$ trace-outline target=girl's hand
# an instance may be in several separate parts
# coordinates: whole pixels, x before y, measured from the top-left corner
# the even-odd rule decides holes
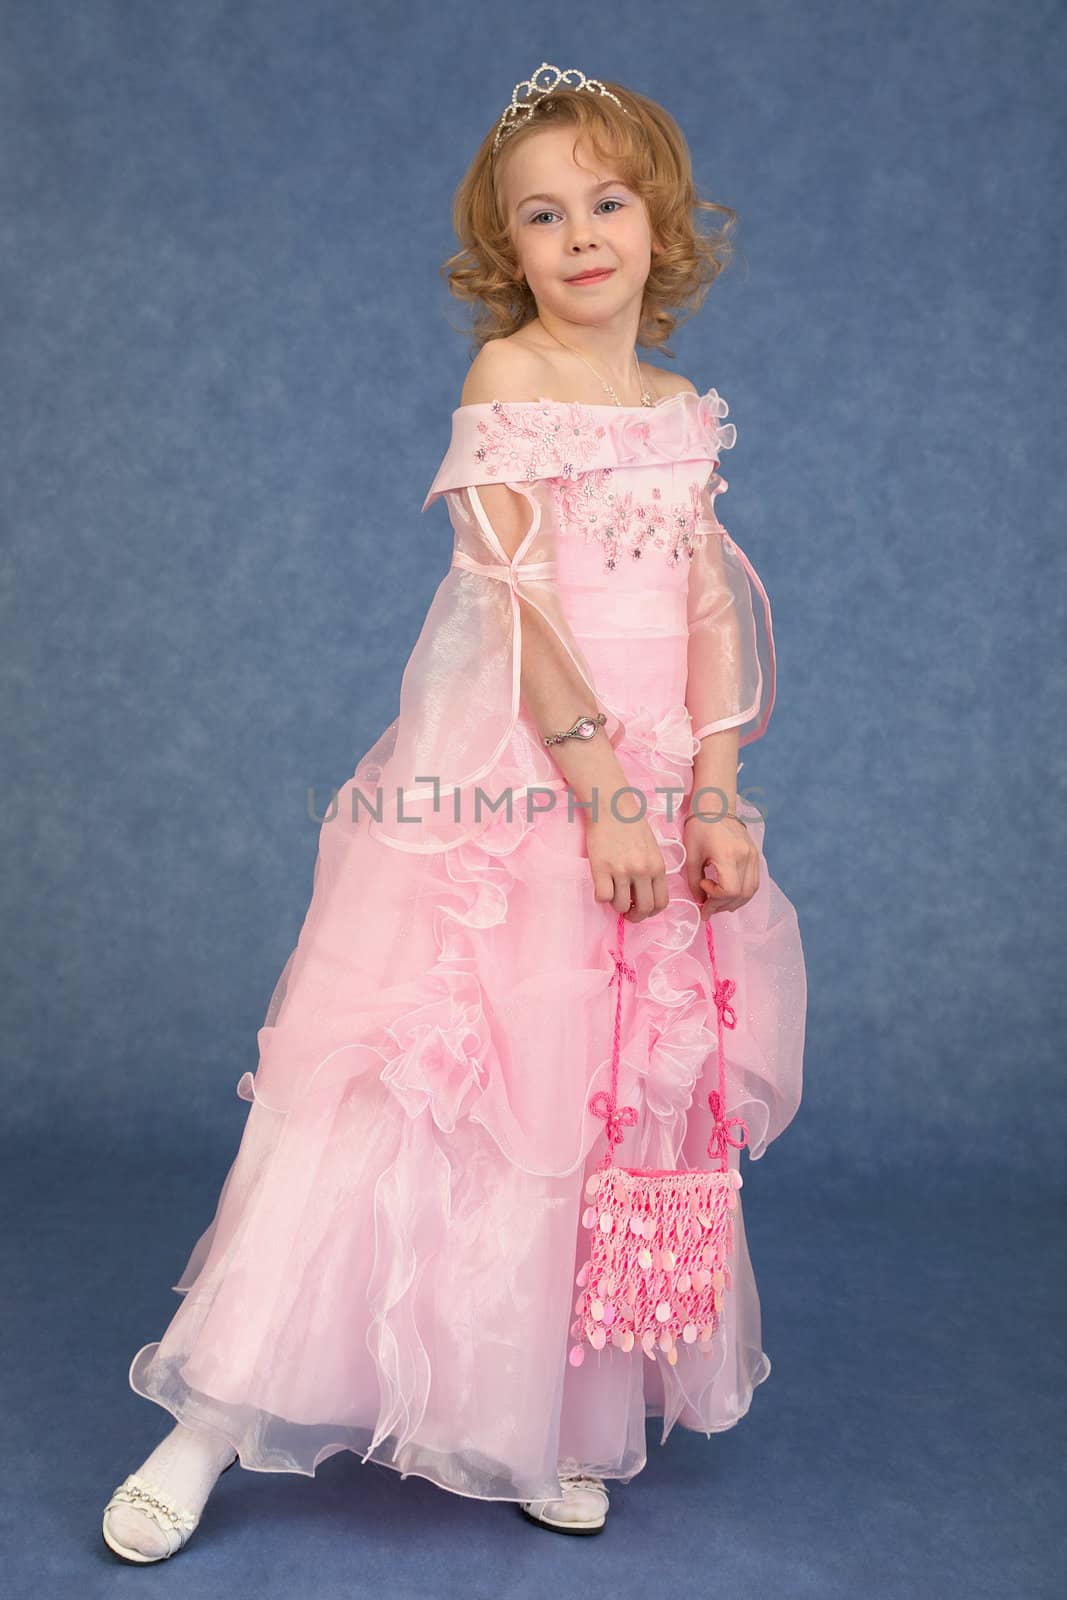
[[[758,889],[760,880],[759,853],[743,823],[734,818],[724,817],[711,822],[695,818],[683,826],[683,837],[686,848],[686,874],[693,897],[701,907],[700,917],[703,922],[715,912],[736,910],[750,900]],[[703,871],[707,865],[712,869],[710,877]]]
[[[668,903],[665,863],[656,837],[645,819],[619,820],[609,812],[596,820],[586,819],[586,843],[597,902],[609,902],[631,922],[639,922],[665,909]]]

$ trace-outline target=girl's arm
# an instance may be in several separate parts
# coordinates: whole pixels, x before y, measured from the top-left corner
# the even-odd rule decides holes
[[[708,818],[714,818],[728,811],[736,811],[739,743],[739,731],[736,725],[731,728],[705,736],[694,759],[693,785],[689,801]]]
[[[560,646],[558,632],[534,602],[519,594],[522,640],[520,694],[541,736],[569,729],[580,715],[595,715],[601,709],[594,694]],[[625,815],[637,815],[641,807],[633,794],[619,794],[629,781],[603,727],[589,741],[570,739],[545,747],[581,803],[588,803],[597,795],[597,818],[610,811],[612,796],[618,793],[617,811]],[[480,485],[477,493],[509,561],[514,557],[530,524],[530,501],[503,483]],[[547,590],[544,603],[551,603]]]
[[[691,558],[687,601],[688,643],[686,703],[692,720],[694,736],[702,741],[694,766],[694,789],[704,782],[719,783],[735,799],[737,733],[749,687],[744,682],[746,662],[739,621],[736,589],[726,565],[722,542],[724,532],[716,517],[711,499],[705,490],[703,497],[704,514],[698,527],[704,536]],[[721,735],[733,733],[733,767],[726,773],[731,743]]]
[[[695,810],[699,818],[684,825],[688,883],[704,918],[717,910],[735,910],[755,895],[760,879],[759,854],[743,823],[725,815],[737,809],[737,768],[742,726],[753,727],[753,718],[769,708],[773,693],[773,646],[768,684],[763,673],[747,574],[730,542],[731,558],[728,562],[724,540],[729,537],[715,515],[713,497],[706,488],[703,498],[705,514],[700,525],[705,535],[690,563],[688,602],[688,649],[686,703],[700,746],[694,758],[692,789],[686,807],[687,816]]]
[[[612,745],[605,724],[588,741],[571,739],[546,747],[574,794],[560,803],[576,807],[571,826],[584,826],[584,842],[596,901],[610,904],[630,921],[640,921],[665,909],[668,903],[665,865],[658,841],[643,814],[640,796],[626,791],[629,781]],[[597,696],[569,654],[578,648],[563,616],[551,578],[541,580],[526,579],[517,590],[520,618],[520,695],[541,737],[570,728],[579,716],[598,714]],[[479,503],[505,556],[513,561],[530,527],[531,503],[506,483],[477,485]]]

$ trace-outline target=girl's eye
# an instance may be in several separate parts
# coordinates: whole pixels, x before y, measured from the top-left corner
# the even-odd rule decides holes
[[[551,217],[558,214],[550,211],[542,211],[531,216],[529,220],[532,223],[536,223],[542,217]],[[598,210],[601,206],[608,205],[621,208],[623,203],[614,199],[607,199],[599,203]],[[609,215],[614,214],[609,212]]]

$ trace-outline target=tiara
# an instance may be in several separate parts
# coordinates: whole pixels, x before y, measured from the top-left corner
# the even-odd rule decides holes
[[[501,143],[515,131],[518,126],[530,119],[537,105],[560,85],[598,92],[612,99],[625,114],[629,114],[619,99],[598,80],[586,77],[579,69],[562,70],[543,62],[530,79],[521,81],[512,91],[511,103],[505,110],[499,121],[492,148],[494,155]],[[540,81],[542,74],[554,74],[550,81]],[[520,91],[527,91],[521,100]],[[578,82],[563,82],[574,79]]]

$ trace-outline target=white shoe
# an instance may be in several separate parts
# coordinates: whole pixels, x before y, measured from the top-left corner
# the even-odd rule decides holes
[[[559,1532],[574,1534],[592,1534],[600,1532],[604,1527],[609,1506],[609,1496],[603,1480],[595,1475],[573,1472],[560,1472],[559,1476],[563,1494],[562,1498],[533,1500],[519,1503],[519,1509],[528,1519]]]
[[[119,1557],[131,1563],[146,1564],[168,1558],[184,1547],[200,1522],[200,1517],[182,1507],[136,1473],[132,1473],[115,1489],[104,1511],[102,1522],[102,1532],[105,1543]],[[113,1507],[120,1504],[129,1506],[148,1515],[163,1530],[169,1548],[157,1555],[144,1553],[120,1543],[108,1528],[108,1515]],[[228,1471],[237,1461],[237,1455],[223,1471]]]

